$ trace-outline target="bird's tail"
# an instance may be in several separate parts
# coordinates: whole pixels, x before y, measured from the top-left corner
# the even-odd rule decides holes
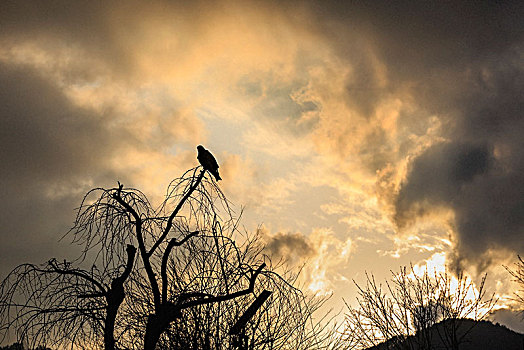
[[[219,174],[218,170],[213,174],[216,180],[217,181],[222,180],[222,179]]]

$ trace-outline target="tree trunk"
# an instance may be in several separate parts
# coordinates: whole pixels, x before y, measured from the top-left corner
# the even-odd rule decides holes
[[[154,350],[156,346],[161,335],[168,329],[169,325],[179,317],[180,311],[177,307],[170,303],[162,304],[157,313],[149,315],[147,322],[145,335],[144,340],[144,350]]]
[[[164,321],[160,317],[155,314],[151,314],[148,318],[145,335],[144,342],[144,350],[155,350],[156,346],[161,335],[169,324]]]
[[[115,350],[114,329],[116,316],[118,308],[113,307],[109,306],[107,309],[104,332],[104,344],[105,350]]]
[[[126,268],[121,276],[114,279],[111,284],[111,288],[106,293],[105,297],[107,302],[104,334],[104,342],[105,350],[115,350],[115,343],[114,334],[115,322],[118,310],[125,297],[124,284],[130,273],[132,268],[136,252],[136,248],[131,245],[127,245],[127,263]]]

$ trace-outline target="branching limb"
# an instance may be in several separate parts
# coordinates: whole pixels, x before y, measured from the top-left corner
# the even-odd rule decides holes
[[[159,308],[161,303],[159,287],[146,249],[144,240],[142,232],[142,220],[140,216],[134,208],[121,197],[122,186],[119,182],[119,187],[117,191],[113,194],[113,198],[121,205],[131,214],[135,221],[134,221],[139,249],[142,260],[150,285],[153,295],[155,308]]]
[[[266,265],[265,263],[262,263],[254,272],[250,278],[249,287],[243,290],[228,294],[209,297],[203,299],[193,300],[189,302],[183,304],[178,308],[183,309],[193,307],[199,305],[222,302],[225,301],[237,298],[241,296],[253,293],[255,285],[256,280],[258,276]]]
[[[198,234],[200,231],[195,231],[185,236],[179,243],[176,239],[172,238],[169,242],[164,252],[162,259],[161,267],[162,289],[162,302],[166,303],[167,299],[167,288],[168,284],[167,277],[167,265],[170,253],[172,249],[176,246],[181,246],[192,237]]]
[[[105,295],[107,291],[102,284],[90,276],[85,273],[87,272],[77,269],[63,269],[59,268],[55,259],[48,261],[48,264],[51,269],[50,271],[59,274],[67,275],[71,275],[79,277],[89,282],[98,288],[98,289],[102,295]],[[38,270],[44,274],[49,271],[43,270]]]
[[[165,228],[162,234],[158,240],[154,244],[148,253],[150,257],[158,247],[165,239],[170,231],[172,227],[174,218],[177,216],[181,209],[184,204],[192,194],[201,182],[205,172],[204,168],[200,173],[196,179],[192,184],[187,192],[182,198],[169,217]]]

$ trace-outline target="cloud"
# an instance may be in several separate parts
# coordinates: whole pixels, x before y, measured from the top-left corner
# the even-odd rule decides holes
[[[264,249],[267,250],[271,256],[283,258],[286,261],[292,264],[297,262],[297,260],[303,261],[317,254],[316,253],[315,249],[307,238],[307,237],[300,233],[282,232],[277,232],[276,234],[272,235],[268,238]]]
[[[325,294],[330,294],[338,283],[345,284],[348,280],[344,275],[343,268],[349,259],[353,251],[351,239],[341,240],[334,235],[332,230],[325,228],[318,228],[314,229],[308,234],[297,232],[281,232],[272,233],[266,227],[262,226],[258,231],[264,244],[264,251],[270,255],[273,259],[280,259],[289,264],[291,268],[301,267],[300,281],[305,285],[310,292]]]
[[[511,1],[503,3],[477,4],[462,2],[451,5],[406,2],[363,4],[330,2],[324,3],[310,2],[312,17],[317,19],[315,29],[329,41],[339,59],[339,76],[345,80],[345,90],[324,89],[320,99],[324,116],[317,131],[318,144],[342,159],[357,157],[370,172],[378,171],[376,193],[399,226],[404,226],[431,213],[449,209],[453,212],[454,243],[457,261],[482,265],[492,249],[522,250],[521,236],[524,231],[523,142],[524,125],[522,121],[524,73],[522,63],[523,25],[516,15],[524,10],[522,2]],[[379,113],[380,106],[394,106],[393,101],[397,101],[396,114],[387,118]],[[336,100],[344,100],[346,105],[331,103],[333,92],[338,93]]]
[[[332,247],[371,230],[377,245],[393,242],[389,218],[404,228],[423,217],[451,224],[457,260],[479,263],[481,253],[496,249],[521,249],[523,174],[522,69],[522,2],[510,1],[494,4],[390,2],[363,3],[327,1],[287,2],[176,2],[76,3],[57,1],[19,1],[0,4],[0,57],[4,80],[2,118],[5,122],[2,159],[7,166],[1,180],[12,204],[6,210],[15,222],[34,214],[30,202],[48,211],[41,215],[57,217],[57,226],[45,227],[42,217],[19,227],[23,232],[55,232],[60,225],[67,227],[70,221],[61,215],[77,205],[80,189],[121,180],[149,192],[162,193],[165,183],[196,162],[194,146],[203,142],[215,153],[227,182],[221,184],[234,199],[257,208],[255,223],[277,221],[281,232],[304,231],[304,227],[315,227],[318,211],[334,222],[316,225],[335,230]],[[300,228],[291,227],[290,221],[308,223]],[[301,238],[287,235],[281,244]],[[432,215],[442,211],[453,215]],[[423,238],[421,246],[432,240]]]
[[[205,142],[209,134],[207,128],[196,113],[203,104],[219,102],[229,91],[227,86],[236,86],[236,79],[255,69],[268,70],[275,62],[286,63],[295,50],[294,45],[285,45],[289,50],[271,50],[273,46],[292,42],[292,35],[281,36],[281,43],[274,44],[276,28],[260,24],[271,15],[267,6],[260,6],[261,14],[238,5],[181,4],[159,1],[145,5],[138,2],[124,4],[94,3],[71,4],[64,2],[44,1],[37,4],[29,1],[0,4],[0,20],[3,29],[0,35],[0,74],[3,84],[0,94],[2,127],[0,158],[5,169],[0,180],[3,188],[2,224],[8,236],[2,246],[3,265],[7,268],[17,262],[43,259],[61,252],[51,251],[57,236],[71,225],[73,212],[84,192],[93,186],[110,186],[117,180],[150,193],[164,193],[163,185],[189,167],[196,165],[194,145]],[[23,249],[21,242],[27,242],[28,253],[9,254],[9,250]],[[226,165],[239,163],[233,155],[224,159]],[[280,77],[286,77],[290,68],[281,64]],[[222,5],[231,10],[221,11]]]
[[[435,145],[416,158],[410,165],[409,173],[399,192],[397,199],[395,220],[398,225],[405,226],[409,218],[424,215],[435,206],[444,205],[454,202],[463,196],[462,191],[467,191],[469,185],[475,182],[476,178],[488,172],[492,162],[491,151],[486,145],[480,145],[443,143]]]
[[[524,189],[523,185],[524,155],[522,151],[524,144],[520,136],[524,131],[524,124],[521,117],[523,104],[520,94],[524,86],[524,71],[521,67],[506,60],[502,68],[502,63],[476,67],[479,81],[469,81],[470,91],[465,91],[445,108],[452,108],[453,123],[444,136],[450,141],[429,148],[411,161],[410,171],[401,186],[396,203],[396,220],[401,226],[406,218],[416,218],[440,206],[451,208],[455,215],[457,259],[483,264],[483,255],[491,249],[507,248],[519,251],[524,247],[520,239],[524,229]]]
[[[74,207],[78,205],[82,192],[92,185],[93,181],[102,183],[115,176],[109,163],[125,144],[125,137],[119,139],[112,135],[105,115],[74,105],[56,85],[43,78],[32,67],[8,64],[0,61],[0,78],[4,84],[0,92],[0,117],[2,121],[0,153],[0,160],[3,170],[0,185],[2,189],[1,222],[4,234],[1,256],[10,258],[14,249],[19,250],[19,256],[47,257],[51,254],[56,254],[58,248],[54,248],[55,239],[50,242],[49,238],[61,233],[72,223]],[[8,266],[12,261],[3,261],[2,266]]]
[[[65,242],[56,242],[71,227],[74,217],[74,210],[79,204],[85,192],[93,187],[111,187],[118,180],[128,186],[140,188],[155,202],[161,198],[170,179],[179,176],[181,171],[197,165],[195,145],[197,139],[206,139],[205,129],[191,111],[162,101],[165,96],[156,92],[150,98],[140,101],[136,95],[149,92],[144,90],[132,91],[113,90],[105,96],[102,92],[116,87],[84,83],[72,86],[60,78],[68,73],[55,66],[47,66],[48,58],[43,61],[33,60],[23,63],[14,57],[3,56],[0,60],[0,78],[4,83],[0,93],[0,118],[2,122],[0,152],[0,161],[4,170],[0,179],[2,189],[1,224],[5,232],[0,254],[3,268],[8,269],[21,262],[38,262],[53,256],[72,258],[77,252],[73,249],[64,249]],[[173,155],[173,144],[180,148]],[[27,58],[36,53],[29,50]],[[0,270],[2,276],[8,271]]]
[[[520,311],[510,309],[506,308],[501,308],[503,309],[498,309],[494,311],[489,315],[489,319],[495,322],[500,323],[506,326],[510,329],[517,332],[522,333],[524,332],[524,325],[522,321],[522,312]]]

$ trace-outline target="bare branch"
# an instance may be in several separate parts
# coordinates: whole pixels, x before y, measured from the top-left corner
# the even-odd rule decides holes
[[[162,287],[162,301],[165,302],[167,301],[167,288],[168,284],[167,279],[167,264],[170,253],[173,247],[182,245],[189,239],[199,233],[199,231],[194,231],[189,234],[183,238],[179,243],[176,239],[172,238],[169,242],[164,252],[162,259],[161,269]]]
[[[198,167],[189,170],[170,183],[164,202],[154,210],[145,195],[136,189],[126,188],[119,182],[116,188],[97,188],[87,193],[78,209],[73,228],[67,233],[74,243],[82,246],[82,256],[71,263],[54,260],[41,266],[28,264],[18,267],[0,285],[0,332],[3,337],[11,330],[16,330],[18,337],[34,347],[43,342],[61,347],[117,349],[198,348],[214,349],[235,347],[235,340],[228,333],[232,325],[251,304],[253,294],[258,295],[264,290],[273,292],[254,316],[243,325],[244,339],[252,349],[319,349],[332,339],[326,328],[313,321],[313,314],[325,299],[306,296],[295,286],[297,275],[272,262],[262,251],[263,247],[257,236],[240,230],[240,216],[236,216],[232,206],[214,180],[206,178],[205,171]],[[137,249],[142,259],[136,258]]]
[[[147,252],[142,232],[142,220],[140,216],[132,206],[122,199],[121,194],[122,185],[119,182],[119,189],[113,194],[113,198],[126,209],[127,212],[131,214],[134,219],[134,223],[136,231],[136,235],[140,252],[142,259],[143,264],[149,280],[154,299],[154,304],[156,308],[160,307],[161,302],[160,295],[159,287],[151,263],[149,259],[149,255]]]
[[[396,349],[413,348],[431,348],[437,336],[447,348],[455,348],[472,329],[461,329],[461,337],[457,336],[458,329],[463,326],[459,319],[467,317],[480,320],[486,317],[495,303],[493,297],[486,299],[484,287],[486,275],[476,287],[472,280],[462,275],[457,276],[455,283],[447,273],[435,273],[431,275],[426,271],[421,275],[417,275],[412,266],[409,271],[405,266],[397,273],[392,271],[392,279],[385,282],[386,288],[377,283],[373,275],[366,274],[366,283],[364,287],[355,282],[358,292],[356,308],[347,304],[345,339],[351,349],[365,349],[387,342],[387,346]],[[434,327],[434,332],[427,331]]]
[[[165,228],[161,236],[155,243],[150,250],[148,254],[150,257],[154,252],[167,236],[171,229],[173,222],[174,218],[177,216],[181,209],[184,204],[198,186],[204,175],[205,171],[204,168],[191,186],[190,186],[188,191],[180,201],[169,217]]]
[[[228,294],[209,297],[202,299],[194,300],[183,304],[177,307],[180,309],[183,309],[200,305],[221,302],[237,298],[241,296],[253,293],[256,279],[266,265],[263,262],[252,275],[249,282],[249,287],[243,290]]]
[[[60,274],[69,275],[73,275],[79,277],[88,281],[98,288],[100,292],[103,296],[107,292],[103,285],[93,278],[85,273],[84,271],[76,269],[72,269],[68,270],[64,269],[60,269],[57,265],[56,260],[53,259],[48,262],[49,267],[51,268],[51,272],[54,272]],[[38,270],[44,273],[48,270],[42,269]]]

